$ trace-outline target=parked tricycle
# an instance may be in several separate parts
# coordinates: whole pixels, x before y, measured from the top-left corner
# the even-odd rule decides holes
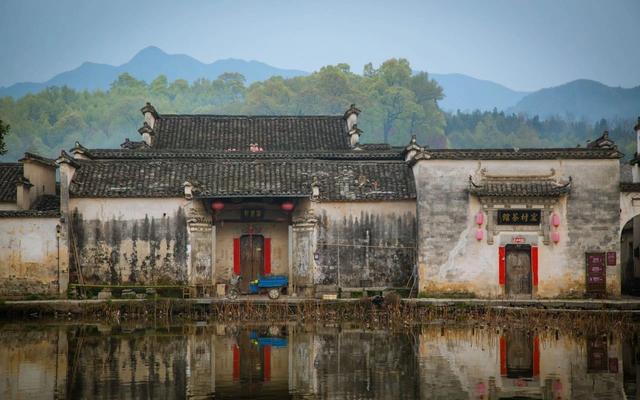
[[[288,278],[285,276],[262,276],[257,279],[250,282],[249,289],[251,294],[257,294],[266,292],[270,299],[275,299],[279,298],[283,288],[288,287]]]

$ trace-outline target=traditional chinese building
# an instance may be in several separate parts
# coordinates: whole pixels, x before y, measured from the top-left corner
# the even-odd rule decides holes
[[[340,116],[241,116],[160,114],[150,103],[142,108],[141,141],[126,140],[119,149],[88,149],[79,144],[56,160],[60,171],[59,207],[37,216],[52,221],[26,220],[40,213],[37,198],[56,195],[53,162],[29,154],[18,164],[3,165],[1,171],[9,171],[2,189],[8,204],[0,214],[0,275],[21,281],[22,291],[65,294],[68,280],[88,284],[189,285],[197,295],[217,296],[232,276],[242,276],[241,290],[259,276],[280,275],[289,277],[288,295],[308,296],[372,289],[413,288],[413,294],[524,298],[619,296],[624,285],[621,258],[621,226],[640,213],[639,187],[620,183],[620,153],[606,133],[585,147],[550,149],[488,149],[478,150],[432,149],[421,146],[413,139],[406,148],[361,143],[357,121],[361,111],[353,106]],[[34,255],[26,221],[52,244]],[[39,190],[31,165],[49,171],[47,191]],[[34,263],[43,262],[51,251],[57,256],[46,261],[48,276],[32,275]],[[19,202],[26,192],[30,204]],[[10,293],[5,282],[0,291]],[[25,188],[26,179],[36,187]]]
[[[77,264],[85,282],[151,284],[186,283],[199,288],[199,293],[214,294],[215,285],[228,282],[233,274],[242,276],[241,289],[246,290],[249,282],[263,275],[284,275],[289,277],[289,292],[310,295],[326,286],[327,290],[369,287],[406,287],[415,264],[415,190],[413,176],[400,151],[389,146],[360,144],[357,124],[358,108],[352,107],[342,116],[245,116],[161,115],[150,105],[143,107],[144,125],[139,131],[143,140],[139,142],[128,141],[118,150],[87,149],[79,145],[60,158],[61,171],[62,213],[66,215]]]

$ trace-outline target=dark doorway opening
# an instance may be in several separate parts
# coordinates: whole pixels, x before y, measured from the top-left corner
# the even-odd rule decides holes
[[[506,293],[509,297],[516,297],[530,298],[532,295],[532,276],[531,253],[531,246],[522,244],[508,244],[505,249],[506,279],[505,287]]]
[[[249,286],[250,282],[258,278],[262,272],[264,264],[264,237],[261,235],[243,235],[240,239],[240,274],[242,278],[240,285],[241,292],[245,293],[249,293]]]
[[[640,226],[640,216],[635,216],[624,225],[621,234],[620,258],[621,278],[621,291],[623,295],[640,296],[640,235],[637,231]]]

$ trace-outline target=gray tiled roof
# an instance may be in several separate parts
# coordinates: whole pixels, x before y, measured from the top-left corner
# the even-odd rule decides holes
[[[247,151],[253,142],[266,151],[327,150],[345,150],[350,148],[349,139],[346,122],[342,116],[232,116],[210,115],[171,115],[163,114],[155,123],[153,129],[155,133],[153,147],[159,149],[197,149],[202,151],[235,149],[237,151]]]
[[[562,185],[556,184],[550,181],[520,181],[516,182],[488,182],[480,185],[476,185],[470,182],[469,188],[469,192],[478,196],[485,197],[557,197],[569,193],[571,189],[570,182]]]
[[[0,218],[51,218],[55,218],[60,216],[60,210],[47,210],[43,211],[37,210],[8,210],[6,211],[0,211]]]
[[[22,164],[14,163],[0,163],[0,202],[11,202],[15,203],[17,195],[16,182],[23,172],[23,168]]]
[[[60,206],[60,197],[57,195],[42,195],[37,198],[31,206],[31,210],[40,211],[48,211],[59,210]]]
[[[437,160],[441,159],[460,160],[542,160],[567,159],[618,159],[623,156],[617,149],[601,148],[524,148],[522,149],[425,149],[417,154],[414,160]]]
[[[196,195],[207,197],[311,196],[311,182],[317,182],[320,190],[320,200],[378,200],[415,198],[415,188],[411,169],[402,161],[293,160],[289,159],[273,160],[212,160],[204,159],[185,160],[185,159],[151,160],[80,161],[70,188],[71,197],[184,197],[184,182],[189,181],[197,188]]]
[[[621,192],[640,192],[640,183],[626,182],[621,182],[620,184],[620,188]]]
[[[36,199],[29,210],[6,210],[0,211],[0,218],[25,217],[60,217],[60,198],[56,195],[42,195]]]

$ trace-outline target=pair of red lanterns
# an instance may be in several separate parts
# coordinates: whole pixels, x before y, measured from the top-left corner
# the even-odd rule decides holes
[[[283,211],[287,212],[291,212],[295,208],[295,204],[291,201],[286,201],[282,203],[281,203],[280,207]],[[211,207],[214,211],[218,212],[224,209],[225,205],[225,203],[219,200],[216,200],[212,202]]]

